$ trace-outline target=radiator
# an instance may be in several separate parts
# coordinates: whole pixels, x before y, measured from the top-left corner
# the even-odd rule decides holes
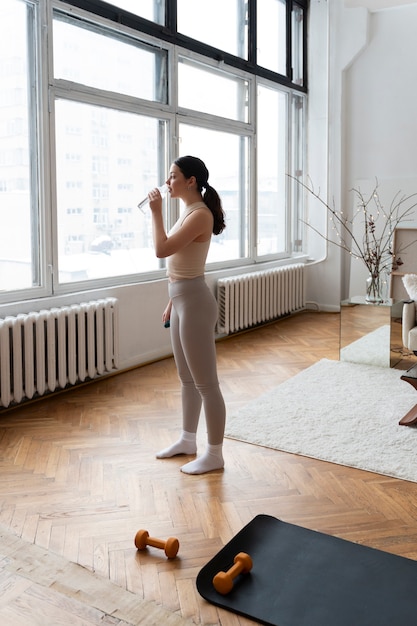
[[[217,297],[219,313],[217,327],[218,332],[222,334],[229,334],[261,324],[291,313],[302,310],[305,306],[304,264],[295,264],[272,269],[219,279],[217,283]]]
[[[99,300],[7,317],[0,319],[0,407],[8,407],[100,376],[118,368],[118,301],[114,297]]]

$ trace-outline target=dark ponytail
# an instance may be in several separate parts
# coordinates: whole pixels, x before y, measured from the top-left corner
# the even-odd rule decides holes
[[[225,221],[225,215],[222,206],[221,198],[217,192],[212,186],[208,184],[209,173],[203,161],[197,157],[189,156],[180,157],[174,161],[186,178],[190,178],[191,176],[195,176],[197,183],[198,191],[202,194],[204,202],[213,214],[214,221],[213,226],[213,233],[216,235],[220,234],[226,226]]]
[[[213,215],[214,219],[213,228],[213,233],[216,235],[220,234],[226,226],[225,221],[224,211],[223,211],[221,199],[219,195],[216,190],[207,183],[203,197],[205,203],[211,211]]]

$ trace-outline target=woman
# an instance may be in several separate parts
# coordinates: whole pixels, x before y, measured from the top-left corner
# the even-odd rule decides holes
[[[191,156],[177,158],[171,166],[167,185],[171,198],[180,198],[186,206],[177,222],[167,235],[164,227],[162,212],[162,199],[158,188],[148,194],[152,217],[154,246],[157,258],[167,258],[168,287],[170,300],[162,316],[164,324],[170,323],[171,339],[174,357],[181,383],[182,395],[183,427],[181,436],[177,442],[156,454],[157,458],[167,458],[181,454],[190,455],[197,454],[196,434],[202,404],[204,409],[208,438],[208,447],[203,455],[181,467],[182,471],[189,474],[199,474],[223,468],[224,464],[222,452],[225,423],[225,406],[217,376],[216,352],[214,335],[217,318],[217,304],[204,279],[205,264],[212,235],[221,233],[225,227],[224,214],[219,195],[208,183],[209,172],[202,160]]]

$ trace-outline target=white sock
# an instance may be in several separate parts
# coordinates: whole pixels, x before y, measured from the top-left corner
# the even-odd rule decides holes
[[[156,458],[169,458],[173,456],[184,454],[187,455],[191,455],[196,453],[196,433],[190,433],[186,431],[182,431],[180,439],[174,444],[167,448],[162,450],[156,454]]]
[[[211,445],[209,444],[206,451],[202,456],[191,462],[181,467],[181,471],[188,474],[200,474],[223,468],[224,466],[224,461],[222,453],[222,444],[216,445]]]

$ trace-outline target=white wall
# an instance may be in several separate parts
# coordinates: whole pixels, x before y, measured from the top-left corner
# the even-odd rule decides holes
[[[313,0],[311,10],[323,13],[323,6],[327,7],[329,34],[328,100],[328,138],[328,161],[326,165],[328,174],[327,201],[334,204],[336,208],[351,209],[354,199],[350,190],[359,184],[367,188],[378,179],[380,195],[385,205],[390,203],[394,193],[400,189],[405,194],[417,192],[417,166],[415,106],[417,91],[417,39],[415,35],[417,20],[417,5],[413,3],[402,3],[386,0],[331,0],[327,3]],[[330,244],[326,260],[310,269],[309,298],[318,302],[322,308],[330,310],[338,306],[341,297],[363,293],[367,271],[357,260],[350,269],[350,258]],[[319,258],[325,253],[313,243],[309,253],[312,258]],[[317,33],[311,32],[311,38],[318,37]],[[315,152],[312,148],[310,158],[314,158]],[[310,58],[310,63],[315,64],[314,58]]]

